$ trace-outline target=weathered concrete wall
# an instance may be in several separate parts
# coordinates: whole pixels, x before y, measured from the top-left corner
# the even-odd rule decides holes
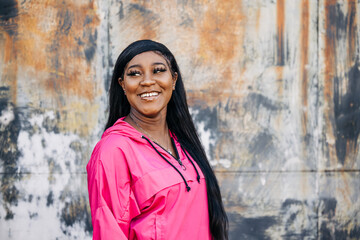
[[[276,0],[208,0],[196,1],[184,0],[162,1],[158,0],[108,1],[95,0],[31,1],[1,0],[0,5],[0,184],[0,239],[90,239],[91,227],[87,196],[85,167],[93,147],[100,136],[106,117],[106,91],[114,62],[121,50],[134,40],[148,38],[162,42],[172,50],[177,58],[186,84],[191,111],[213,166],[219,179],[230,222],[230,239],[360,239],[360,159],[358,138],[360,130],[360,104],[359,25],[360,21],[359,4],[357,0]]]

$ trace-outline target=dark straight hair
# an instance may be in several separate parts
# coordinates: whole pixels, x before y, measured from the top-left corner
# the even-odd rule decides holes
[[[215,175],[210,165],[196,131],[194,124],[190,115],[186,99],[186,95],[180,71],[174,56],[167,47],[160,43],[150,40],[139,40],[131,44],[121,53],[116,62],[113,73],[109,91],[109,116],[105,129],[110,127],[121,117],[127,116],[130,111],[130,105],[126,97],[122,88],[118,82],[118,78],[123,78],[125,68],[128,62],[137,55],[144,52],[153,51],[163,56],[168,63],[172,74],[178,73],[175,89],[168,104],[166,120],[169,128],[175,135],[183,148],[187,151],[200,167],[205,177],[206,182],[209,216],[210,231],[214,240],[221,240],[228,239],[228,220],[223,205],[219,186]]]

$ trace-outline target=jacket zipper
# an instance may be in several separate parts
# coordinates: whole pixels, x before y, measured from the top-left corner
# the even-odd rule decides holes
[[[179,164],[181,168],[185,171],[187,169],[185,165],[184,166],[181,160],[175,144],[173,139],[171,136],[171,141],[174,147],[176,154],[178,158],[177,158],[171,154],[159,144],[157,142],[153,142],[160,147],[165,151],[171,155]]]

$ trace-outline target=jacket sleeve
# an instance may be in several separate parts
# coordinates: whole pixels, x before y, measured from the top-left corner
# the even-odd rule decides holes
[[[130,175],[125,158],[121,150],[115,148],[109,149],[107,146],[106,149],[96,148],[95,149],[87,166],[87,173],[89,198],[91,211],[93,230],[93,240],[120,239],[118,240],[128,239],[130,230],[130,225],[131,219],[138,215],[140,212],[130,185]]]

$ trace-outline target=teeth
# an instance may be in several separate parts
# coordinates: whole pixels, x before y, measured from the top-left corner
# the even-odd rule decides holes
[[[144,97],[158,96],[157,95],[159,94],[156,92],[152,92],[150,93],[145,93],[141,94],[142,99]]]

